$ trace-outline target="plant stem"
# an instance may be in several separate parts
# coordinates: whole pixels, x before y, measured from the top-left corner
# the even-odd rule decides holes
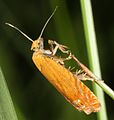
[[[86,41],[87,49],[89,60],[90,66],[92,70],[95,74],[101,78],[101,74],[100,69],[99,60],[97,47],[96,38],[94,27],[93,18],[91,6],[91,4],[90,0],[80,0],[81,7],[83,19],[84,26],[85,32]],[[105,105],[104,94],[102,90],[99,86],[95,84],[94,86],[94,90],[98,97],[101,102],[102,106],[101,110],[100,111],[97,115],[98,115],[98,119],[101,120],[107,120],[107,116],[106,109]]]
[[[108,94],[114,101],[114,91],[102,81],[98,80],[94,81]]]

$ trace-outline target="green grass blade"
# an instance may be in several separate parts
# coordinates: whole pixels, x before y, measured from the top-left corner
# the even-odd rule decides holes
[[[90,67],[93,72],[96,75],[100,77],[101,77],[101,75],[99,61],[98,53],[97,48],[96,39],[94,27],[92,12],[90,0],[80,0],[82,13],[83,17],[84,26],[85,32],[86,42],[88,54],[89,59]],[[98,97],[101,102],[102,106],[101,110],[102,111],[98,112],[98,116],[99,120],[107,120],[107,115],[105,105],[104,95],[102,90],[99,86],[95,84],[94,86],[94,90]]]
[[[0,67],[0,120],[19,120],[17,118],[16,111],[15,111],[11,97],[6,83],[2,72]]]

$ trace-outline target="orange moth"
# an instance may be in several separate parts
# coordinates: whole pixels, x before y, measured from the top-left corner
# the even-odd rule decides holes
[[[8,23],[5,23],[8,25],[14,28],[20,32],[27,38],[32,42],[31,51],[32,49],[33,53],[32,59],[34,63],[38,69],[53,86],[64,96],[67,101],[71,103],[74,107],[80,111],[84,111],[87,114],[89,114],[93,112],[97,112],[100,110],[101,106],[100,102],[99,101],[92,91],[85,85],[84,84],[81,80],[85,80],[90,79],[94,80],[93,74],[73,55],[72,54],[67,48],[66,46],[57,43],[57,42],[49,40],[49,42],[48,42],[51,47],[51,49],[49,50],[45,50],[43,44],[43,38],[41,38],[41,37],[46,26],[49,21],[54,14],[57,8],[56,8],[52,14],[48,19],[45,24],[38,39],[34,41],[30,38],[24,33],[16,27]],[[67,69],[64,64],[64,60],[70,60],[68,59],[73,59],[79,64],[83,71],[79,71],[74,73]],[[58,58],[56,55],[57,49],[61,50],[61,52],[62,52],[69,55],[67,58]]]

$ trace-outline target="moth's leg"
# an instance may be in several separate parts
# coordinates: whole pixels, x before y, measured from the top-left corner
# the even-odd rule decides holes
[[[76,68],[74,67],[69,66],[67,69],[70,71],[71,71]]]
[[[50,45],[50,49],[51,49],[53,57],[55,55],[59,47],[58,45],[55,45],[55,42],[51,40],[48,40],[48,44]]]
[[[90,77],[85,73],[84,72],[83,70],[78,70],[75,72],[73,72],[73,75],[80,80],[87,81],[85,80],[94,81],[94,79]]]
[[[96,76],[83,64],[72,54],[70,53],[71,54],[71,58],[75,60],[84,72],[84,74],[82,74],[78,77],[83,78],[83,80],[88,80],[95,81],[99,81],[104,82],[104,81],[100,79]]]
[[[61,63],[59,64],[64,65],[64,61],[71,59],[67,57],[65,58],[64,58],[52,56],[51,58],[58,63]],[[69,67],[68,70],[71,70]],[[72,69],[73,69],[73,68],[72,67]]]
[[[78,60],[75,56],[71,54],[72,59],[74,59],[81,68],[87,75],[89,77],[95,80],[99,79],[87,68],[87,67]]]
[[[83,73],[78,75],[74,74],[75,78],[76,77],[80,80],[86,81],[89,80],[87,81],[98,82],[104,82],[104,81],[100,79],[96,79],[92,78],[85,73]]]
[[[80,80],[87,81],[88,80],[93,82],[94,80],[94,79],[89,77],[84,74],[80,74],[78,75],[74,74],[74,76]]]
[[[63,62],[71,59],[72,59],[71,55],[67,56],[69,57],[64,58],[60,58],[62,62],[63,60]]]
[[[53,51],[54,49],[54,44],[52,40],[48,40],[48,44],[50,45],[50,50]]]
[[[50,44],[53,55],[55,55],[58,49],[62,52],[65,53],[67,53],[68,55],[69,50],[66,50],[68,47],[60,44],[55,41],[49,40],[48,41],[49,45]],[[55,48],[54,46],[55,44]]]
[[[77,76],[83,73],[84,71],[80,69],[78,71],[78,68],[74,74],[78,75]]]

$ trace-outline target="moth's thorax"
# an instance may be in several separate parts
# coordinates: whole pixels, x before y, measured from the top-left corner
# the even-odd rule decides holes
[[[43,42],[43,38],[38,38],[37,40],[33,41],[31,48],[31,50],[40,54],[41,53],[45,55],[51,55],[52,53],[53,52],[49,50],[45,50],[44,47]]]

